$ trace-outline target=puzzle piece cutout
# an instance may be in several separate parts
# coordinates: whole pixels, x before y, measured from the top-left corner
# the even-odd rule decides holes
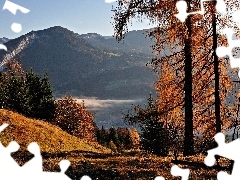
[[[16,15],[17,11],[18,10],[23,13],[25,14],[30,12],[30,10],[26,8],[12,2],[8,0],[6,0],[4,6],[3,5],[3,10],[7,10],[11,12],[12,14]],[[12,23],[11,28],[13,32],[18,33],[22,31],[22,25],[18,23]]]
[[[82,177],[81,180],[91,180],[91,178],[90,177],[85,175],[85,176]]]
[[[218,57],[221,57],[228,56],[230,60],[230,64],[231,68],[240,68],[240,58],[234,58],[232,51],[234,47],[240,47],[240,40],[233,40],[232,35],[233,37],[234,31],[232,28],[226,28],[224,29],[223,30],[223,34],[225,34],[228,41],[229,46],[227,47],[221,46],[216,49],[216,53]],[[201,10],[199,11],[188,13],[187,12],[187,5],[186,1],[181,0],[176,3],[176,7],[179,13],[174,15],[182,22],[184,22],[189,14],[204,14],[204,9],[203,2],[210,1],[214,1],[212,0],[201,0]],[[218,12],[222,12],[220,13],[226,12],[226,6],[223,0],[217,0],[216,8]],[[233,19],[240,27],[240,18],[239,20],[240,14],[240,10],[238,10],[233,13]],[[240,77],[240,72],[239,70],[238,76]]]
[[[190,170],[188,169],[183,169],[179,167],[176,165],[175,165],[171,167],[171,174],[174,176],[180,176],[181,178],[181,180],[188,180],[190,172]],[[161,176],[157,176],[154,180],[165,180],[165,178]]]
[[[186,19],[188,15],[196,14],[200,14],[203,15],[205,13],[203,3],[209,1],[215,1],[213,0],[201,0],[200,3],[201,7],[200,11],[193,12],[187,13],[187,5],[186,1],[182,0],[181,0],[176,3],[176,7],[178,11],[178,14],[175,14],[175,18],[176,17],[182,22],[184,22]],[[216,7],[217,11],[222,13],[226,11],[226,6],[224,2],[224,0],[216,0],[217,2]]]
[[[7,10],[11,12],[12,14],[16,15],[17,11],[18,10],[25,14],[30,12],[30,10],[26,8],[12,2],[8,0],[6,0],[4,6],[3,5],[3,10]]]
[[[22,179],[29,180],[38,179],[51,180],[55,179],[62,180],[71,180],[65,173],[69,166],[70,166],[70,162],[67,160],[62,160],[59,164],[61,170],[59,174],[59,172],[45,172],[43,171],[42,162],[42,158],[40,150],[40,148],[36,142],[33,142],[28,145],[28,151],[34,155],[34,158],[33,158],[21,167],[19,165],[11,156],[11,153],[18,151],[20,147],[18,143],[15,141],[11,141],[7,147],[4,147],[0,141],[0,179],[10,179],[8,180],[17,179]],[[7,126],[8,128],[8,124],[4,124],[0,126],[0,132],[2,132]],[[91,178],[87,176],[83,176],[80,180],[91,180]]]
[[[228,47],[221,46],[216,49],[216,53],[218,57],[222,57],[227,56],[229,57],[230,63],[231,68],[240,68],[240,58],[235,58],[233,55],[233,51],[232,53],[233,48],[238,47],[240,47],[240,40],[233,40],[234,30],[230,28],[226,28],[223,30],[223,34],[225,34],[228,42]],[[240,78],[240,72],[239,70],[238,75]]]
[[[214,155],[218,155],[229,159],[234,160],[234,163],[231,175],[228,174],[228,173],[221,171],[217,174],[217,179],[220,180],[235,180],[239,179],[240,175],[240,170],[239,172],[240,166],[240,152],[239,154],[240,146],[240,139],[237,139],[229,143],[225,143],[225,137],[223,133],[217,133],[214,137],[215,141],[218,143],[218,147],[210,150],[208,150],[208,154],[204,161],[204,163],[208,166],[213,166],[216,160]]]
[[[7,47],[3,44],[0,44],[0,49],[2,49],[6,51],[7,51]]]

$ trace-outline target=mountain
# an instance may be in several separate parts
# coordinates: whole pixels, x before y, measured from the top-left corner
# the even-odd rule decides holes
[[[122,47],[118,47],[121,51],[117,49],[118,44],[114,38],[105,38],[102,36],[95,34],[91,34],[91,38],[87,38],[87,35],[80,35],[60,26],[56,26],[43,30],[30,32],[27,34],[15,39],[9,41],[4,44],[8,47],[8,51],[0,50],[0,58],[2,59],[7,58],[19,60],[26,70],[33,68],[37,73],[42,74],[47,71],[56,96],[60,96],[65,94],[69,94],[80,97],[97,97],[101,99],[124,99],[145,97],[150,92],[154,92],[153,88],[153,83],[155,79],[154,74],[150,68],[146,66],[146,63],[151,60],[151,55],[141,52],[140,48],[136,51],[132,51],[128,48],[129,51],[124,51]],[[129,43],[129,46],[135,42]]]
[[[5,37],[1,38],[0,39],[0,44],[2,44],[7,42],[11,39],[9,39]]]
[[[115,38],[110,36],[101,36],[100,34],[94,33],[83,34],[79,36],[92,44],[96,47],[103,50],[108,50],[120,52],[125,52],[144,53],[149,55],[153,55],[152,54],[151,46],[155,43],[150,39],[146,37],[146,30],[136,30],[126,33],[125,37],[122,41],[118,42],[117,42]]]

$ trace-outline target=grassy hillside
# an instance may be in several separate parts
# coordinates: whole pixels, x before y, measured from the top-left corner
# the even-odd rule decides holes
[[[14,140],[18,142],[22,150],[26,150],[29,143],[33,142],[37,142],[40,147],[42,152],[52,153],[56,153],[70,151],[86,151],[98,153],[110,153],[110,150],[102,146],[97,143],[92,142],[88,142],[84,140],[78,139],[77,137],[70,135],[58,127],[46,122],[39,120],[30,119],[16,113],[7,110],[1,109],[0,112],[0,125],[4,123],[8,123],[9,125],[5,130],[1,132],[0,137],[0,141],[3,145],[7,146],[10,142]]]

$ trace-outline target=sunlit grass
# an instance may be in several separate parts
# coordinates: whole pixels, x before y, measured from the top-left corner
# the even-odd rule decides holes
[[[47,122],[39,120],[31,119],[10,111],[1,109],[0,112],[0,124],[6,123],[10,124],[0,135],[0,140],[3,145],[7,146],[10,142],[14,140],[18,142],[22,150],[26,150],[27,146],[32,142],[37,142],[40,147],[42,152],[52,153],[56,153],[68,151],[88,151],[98,153],[110,153],[110,150],[102,146],[95,142],[89,142],[82,139],[78,139],[77,137],[70,135],[58,127]]]

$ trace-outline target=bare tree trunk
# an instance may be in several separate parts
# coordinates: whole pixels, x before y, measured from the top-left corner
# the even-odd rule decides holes
[[[185,40],[185,48],[184,46],[185,59],[184,61],[185,65],[184,69],[185,73],[185,80],[184,89],[185,93],[184,97],[185,103],[185,130],[184,147],[183,154],[184,156],[193,155],[194,153],[194,149],[193,130],[193,112],[192,93],[192,63],[191,44],[191,37],[192,33],[191,24],[191,16],[188,16],[185,22],[187,27],[187,34]],[[188,6],[188,10],[190,10],[190,0],[187,1]]]
[[[217,54],[216,56],[217,40],[216,22],[216,5],[217,1],[213,1],[212,15],[212,19],[213,37],[213,54],[214,66],[215,84],[214,97],[215,95],[215,109],[216,127],[216,133],[221,132],[221,127],[220,110],[220,102],[219,85],[220,87],[219,78],[219,60]],[[220,156],[216,156],[217,166],[220,166],[219,161]]]
[[[213,36],[213,51],[214,65],[215,83],[215,109],[216,127],[216,133],[221,132],[221,127],[220,110],[220,103],[219,84],[219,62],[217,54],[216,56],[217,40],[216,23],[216,10],[215,5],[216,7],[216,1],[213,1],[213,6],[212,18]]]

